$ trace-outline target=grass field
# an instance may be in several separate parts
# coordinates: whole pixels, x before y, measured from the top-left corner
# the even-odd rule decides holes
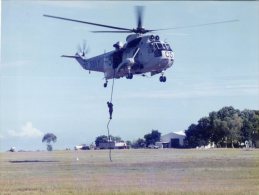
[[[259,150],[229,149],[197,150],[177,150],[171,149],[147,150],[131,150],[112,150],[113,163],[109,161],[107,150],[91,151],[70,151],[36,152],[1,153],[0,160],[0,195],[47,194],[59,195],[82,194],[167,194],[189,194],[193,195],[204,194],[235,194],[239,195],[244,194],[259,194]]]

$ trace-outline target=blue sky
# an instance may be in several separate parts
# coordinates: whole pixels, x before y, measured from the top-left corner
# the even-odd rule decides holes
[[[163,134],[174,131],[183,131],[202,117],[225,106],[233,106],[238,109],[259,109],[259,20],[259,2],[253,2],[189,1],[177,2],[138,2],[134,1],[126,2],[44,1],[2,1],[1,10],[1,51],[0,84],[0,150],[4,151],[14,146],[18,149],[32,150],[45,149],[45,145],[41,143],[42,135],[50,131],[58,136],[58,140],[54,147],[58,149],[71,148],[77,144],[93,142],[98,135],[107,134],[106,127],[108,120],[108,111],[106,103],[110,99],[111,83],[107,89],[103,88],[103,74],[84,71],[76,61],[59,57],[64,54],[70,55],[75,53],[79,44],[86,40],[90,48],[89,57],[94,56],[113,49],[112,45],[119,40],[125,42],[126,34],[93,34],[90,30],[106,30],[99,27],[91,26],[47,18],[41,15],[46,14],[130,28],[136,27],[134,5],[145,5],[144,20],[144,26],[150,29],[172,27],[238,19],[239,22],[199,27],[157,32],[162,40],[169,42],[175,53],[175,62],[172,68],[166,72],[167,83],[159,83],[159,75],[150,78],[136,77],[132,80],[120,79],[115,81],[114,96],[114,116],[110,127],[112,135],[119,136],[126,140],[134,140],[149,132],[153,129],[157,129]]]

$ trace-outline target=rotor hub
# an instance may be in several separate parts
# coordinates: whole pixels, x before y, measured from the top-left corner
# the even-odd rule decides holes
[[[148,33],[146,32],[150,32],[149,31],[142,27],[138,27],[138,28],[131,30],[135,33],[142,34]]]

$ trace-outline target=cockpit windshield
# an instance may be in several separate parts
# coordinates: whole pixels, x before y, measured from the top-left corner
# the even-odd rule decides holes
[[[157,48],[160,50],[166,49],[162,46],[164,45],[162,44],[158,42],[159,43],[156,43]]]
[[[172,51],[172,49],[171,49],[169,44],[165,43],[158,42],[154,42],[152,43],[151,44],[151,48],[154,50],[163,50]]]
[[[168,51],[172,51],[172,50],[169,44],[165,44],[165,48],[166,47]]]

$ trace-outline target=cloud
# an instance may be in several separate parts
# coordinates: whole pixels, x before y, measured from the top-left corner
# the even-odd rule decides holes
[[[9,135],[15,137],[25,137],[32,138],[39,137],[43,136],[43,132],[38,129],[34,127],[33,127],[31,122],[27,122],[24,126],[23,125],[20,131],[10,130],[8,132]]]

